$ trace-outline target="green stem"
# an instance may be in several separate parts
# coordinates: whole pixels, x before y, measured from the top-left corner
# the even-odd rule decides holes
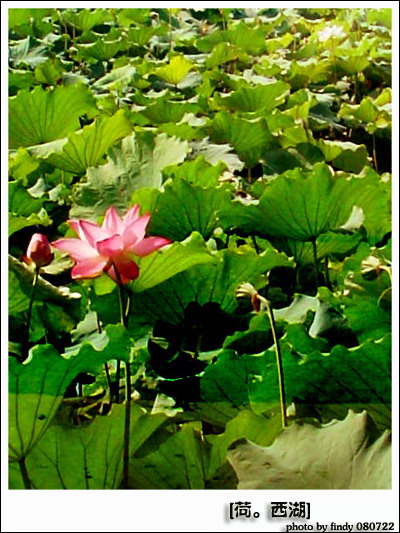
[[[129,463],[130,455],[129,457],[130,441],[130,431],[131,409],[131,378],[130,367],[129,362],[125,362],[126,393],[125,417],[124,432],[124,441],[123,464],[123,488],[128,490],[129,486]]]
[[[129,461],[130,457],[129,453],[130,447],[130,432],[131,410],[131,377],[129,361],[125,362],[125,410],[124,433],[123,467],[122,489],[129,489]],[[127,329],[128,323],[128,317],[126,311],[122,280],[115,264],[114,263],[114,268],[116,275],[117,282],[119,293],[121,320],[122,325]],[[117,384],[119,389],[119,375]]]
[[[107,363],[104,363],[104,367],[106,375],[108,385],[110,393],[110,406],[112,402],[112,394],[113,388],[109,370],[108,365]]]
[[[125,306],[122,281],[119,272],[114,264],[114,269],[116,274],[118,290],[120,311],[120,316],[121,324],[125,327],[127,326],[126,322],[125,313]],[[117,360],[116,377],[116,385],[115,398],[117,405],[119,402],[120,379],[121,371],[121,364],[120,360]]]
[[[31,481],[30,481],[24,457],[18,461],[20,469],[21,476],[24,484],[25,489],[32,489]]]
[[[172,15],[169,9],[168,8],[169,26],[169,47],[171,51],[172,49]]]
[[[372,136],[373,157],[373,160],[376,172],[379,172],[378,167],[376,149],[376,142],[375,133],[373,133]]]
[[[358,73],[356,72],[354,76],[354,103],[357,104],[358,102]]]
[[[282,425],[283,428],[287,427],[286,400],[284,381],[284,374],[282,356],[278,337],[276,327],[273,311],[268,300],[266,305],[275,347],[278,377],[280,397],[280,402]]]
[[[318,258],[317,249],[316,238],[313,238],[311,242],[312,242],[313,254],[315,273],[315,277],[316,293],[318,292],[319,282],[319,271]]]
[[[30,328],[30,327],[32,312],[34,297],[38,281],[39,273],[39,267],[36,266],[35,269],[31,292],[29,304],[27,317],[26,336],[26,349],[28,352],[29,348]]]
[[[119,402],[119,395],[120,383],[121,365],[120,360],[117,360],[116,375],[115,394],[115,400],[118,405]]]

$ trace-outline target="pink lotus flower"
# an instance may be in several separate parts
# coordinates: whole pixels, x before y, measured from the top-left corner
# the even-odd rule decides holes
[[[23,260],[28,264],[34,263],[36,267],[43,267],[48,265],[54,260],[54,255],[51,251],[50,245],[48,240],[46,236],[40,233],[36,233],[32,235],[25,257],[23,255]]]
[[[139,205],[134,205],[121,220],[114,207],[108,208],[102,226],[83,220],[69,220],[70,227],[78,234],[79,238],[64,238],[51,243],[54,247],[69,254],[76,262],[71,272],[72,278],[76,279],[97,277],[104,271],[118,284],[118,274],[122,283],[126,283],[137,278],[139,274],[139,269],[136,263],[132,259],[130,255],[145,256],[172,242],[166,238],[154,236],[145,238],[145,234],[151,215],[149,214],[139,217]]]

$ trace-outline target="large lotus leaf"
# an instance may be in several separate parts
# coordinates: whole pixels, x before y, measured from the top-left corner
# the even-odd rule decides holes
[[[369,64],[369,57],[365,54],[360,54],[356,55],[349,55],[346,57],[340,57],[336,59],[337,63],[340,68],[344,70],[346,74],[351,75],[355,75],[361,72],[366,69]]]
[[[183,56],[174,56],[168,65],[160,67],[155,70],[155,74],[161,78],[168,83],[175,85],[178,85],[194,67],[193,63],[192,63]]]
[[[34,76],[33,72],[17,69],[10,70],[8,75],[9,93],[10,96],[14,96],[20,90],[27,90],[32,88],[34,84]]]
[[[355,205],[359,206],[363,211],[363,215],[364,219],[362,223],[367,232],[367,238],[370,245],[374,245],[378,243],[383,239],[385,235],[391,231],[391,179],[384,180],[371,167],[365,167],[358,180],[353,181],[356,198]]]
[[[368,163],[368,153],[364,145],[355,144],[350,142],[332,141],[320,139],[318,143],[318,146],[322,152],[326,161],[331,162],[333,166],[345,171],[359,173]]]
[[[228,452],[228,457],[239,478],[238,489],[291,490],[317,490],[326,489],[330,490],[349,489],[353,490],[368,489],[391,489],[391,447],[389,431],[379,435],[373,422],[366,412],[356,414],[350,411],[344,421],[333,421],[329,424],[321,426],[315,424],[296,422],[281,433],[272,446],[264,447],[248,442],[238,441],[235,448]]]
[[[48,60],[49,55],[49,51],[48,47],[32,37],[28,35],[25,39],[21,39],[10,45],[9,53],[11,65],[15,67],[19,67],[23,68],[26,66],[35,68],[34,67]]]
[[[146,24],[151,21],[152,10],[148,8],[138,8],[127,8],[119,9],[117,15],[118,23],[122,26],[126,26],[128,27],[134,23],[140,24]]]
[[[298,61],[293,60],[290,69],[290,79],[288,80],[294,89],[297,89],[301,87],[305,87],[310,84],[324,82],[327,78],[329,70],[330,64],[329,60],[313,57],[309,59]]]
[[[137,258],[136,260],[140,270],[140,276],[133,282],[132,287],[135,292],[141,292],[160,284],[172,277],[195,265],[212,262],[212,258],[202,238],[196,233],[194,233],[182,243],[176,242],[169,246],[145,257]]]
[[[65,390],[75,377],[82,372],[96,372],[101,365],[111,359],[118,359],[127,360],[130,352],[130,341],[125,329],[120,325],[110,325],[105,328],[100,349],[95,348],[89,343],[83,345],[77,355],[67,358],[59,355],[53,346],[47,344],[35,346],[31,351],[31,357],[22,364],[12,357],[9,362],[9,455],[11,460],[16,461],[26,456],[46,431],[62,401]]]
[[[80,131],[70,134],[67,139],[62,140],[61,142],[51,143],[39,146],[31,147],[31,152],[38,157],[43,158],[57,168],[76,174],[83,174],[91,167],[97,165],[110,147],[131,133],[132,127],[123,110],[119,110],[114,116],[97,118],[93,123],[85,127]]]
[[[8,278],[8,312],[10,316],[23,311],[27,310],[29,306],[29,296],[24,292],[21,289],[20,283],[16,274],[10,270]]]
[[[113,405],[111,412],[105,416],[96,416],[92,422],[83,426],[75,426],[71,424],[53,424],[40,441],[29,454],[26,460],[28,475],[33,488],[50,490],[59,489],[84,489],[88,490],[105,489],[118,489],[121,483],[123,458],[125,409],[124,405]],[[148,414],[138,406],[133,404],[131,408],[131,426],[130,449],[131,455],[140,448],[167,419],[165,415],[160,414],[152,415]],[[11,464],[10,473],[10,489],[23,488],[18,469],[18,465]]]
[[[138,46],[143,47],[147,45],[152,37],[156,34],[159,36],[162,34],[163,31],[160,26],[156,28],[151,26],[145,26],[143,25],[136,28],[130,28],[128,34],[128,41],[132,42]]]
[[[392,28],[392,10],[388,8],[381,8],[377,9],[369,9],[367,16],[367,22],[370,24],[378,24],[390,29]]]
[[[94,59],[98,61],[107,61],[115,57],[119,51],[126,49],[127,45],[121,38],[114,40],[110,40],[108,41],[100,39],[93,43],[81,44],[76,45],[79,51],[79,55],[84,59]]]
[[[252,121],[233,116],[224,111],[216,114],[212,120],[206,128],[206,130],[212,140],[217,143],[228,143],[232,145],[237,153],[240,159],[245,162],[248,169],[257,164],[269,145],[274,142],[264,118]]]
[[[63,87],[58,87],[51,91],[36,87],[32,92],[20,91],[15,97],[11,97],[9,101],[9,147],[14,148],[37,145],[50,142],[64,137],[80,127],[79,117],[95,110],[95,100],[87,87],[80,84]]]
[[[197,44],[198,48],[201,52],[210,52],[220,43],[227,42],[236,46],[245,52],[252,55],[259,55],[265,51],[265,36],[263,30],[260,28],[251,28],[243,22],[240,22],[230,29],[222,31],[216,31],[198,40]]]
[[[297,169],[292,172],[288,172],[274,180],[267,186],[257,205],[244,206],[238,202],[232,204],[227,211],[221,210],[220,216],[223,227],[230,229],[238,229],[262,236],[286,237],[300,241],[312,241],[325,232],[339,228],[347,222],[355,205],[364,209],[371,200],[372,190],[368,183],[364,184],[362,179],[349,180],[343,177],[334,176],[329,167],[324,164],[316,164],[311,172],[307,174]]]
[[[343,416],[343,412],[350,407],[367,409],[381,426],[390,428],[391,414],[390,408],[391,400],[391,383],[390,334],[379,341],[367,341],[358,347],[349,349],[339,345],[335,346],[329,355],[320,353],[324,346],[324,339],[312,339],[306,334],[301,324],[288,325],[286,336],[280,340],[282,352],[286,395],[288,404],[296,400],[304,404],[317,406],[325,420]],[[254,405],[276,401],[279,397],[279,393],[274,351],[270,349],[265,354],[264,368],[261,375],[250,384],[250,397]]]
[[[239,57],[242,61],[245,57],[245,56],[241,50],[236,46],[230,44],[226,42],[220,42],[215,46],[210,54],[207,58],[205,64],[208,69],[212,69],[230,61],[237,60]]]
[[[392,283],[391,274],[385,255],[385,248],[378,251],[362,244],[355,255],[345,260],[343,268],[344,284],[350,286],[342,300],[344,316],[349,320],[349,324],[361,342],[369,339],[378,340],[391,331],[391,289]]]
[[[42,63],[35,68],[35,79],[40,83],[52,86],[56,86],[58,81],[61,80],[64,69],[61,63],[58,59],[54,59],[50,58],[46,62]]]
[[[22,228],[35,225],[47,226],[51,224],[51,220],[43,206],[43,200],[32,197],[19,181],[9,182],[9,219],[8,232],[9,236]]]
[[[130,485],[136,489],[205,489],[207,458],[208,451],[200,432],[188,425],[184,425],[181,429],[162,444],[157,451],[140,458],[133,458],[130,463]]]
[[[9,28],[13,29],[17,27],[28,23],[31,21],[35,21],[40,20],[44,17],[52,15],[52,9],[30,8],[12,8],[8,10],[8,20]]]
[[[361,232],[349,233],[344,233],[329,231],[322,234],[316,239],[317,251],[317,256],[319,259],[329,257],[342,256],[349,253],[358,246],[362,238]],[[281,238],[271,238],[271,242],[275,245],[276,248],[283,251],[290,257],[294,257],[295,261],[300,264],[309,264],[314,263],[313,250],[312,243],[290,239]]]
[[[235,153],[232,153],[232,146],[229,144],[214,144],[209,142],[208,138],[190,144],[194,155],[203,157],[208,163],[214,165],[224,163],[232,173],[243,169],[244,164]]]
[[[153,322],[159,318],[173,324],[178,323],[182,320],[186,308],[189,303],[195,301],[202,305],[211,302],[218,303],[225,312],[233,312],[237,306],[235,294],[238,286],[242,281],[248,281],[258,286],[265,285],[266,281],[264,274],[273,268],[279,266],[291,266],[291,263],[284,254],[280,254],[271,248],[259,255],[252,250],[234,252],[226,250],[217,253],[213,261],[203,265],[198,265],[172,278],[168,281],[151,290],[136,296],[137,304],[141,318]],[[140,282],[140,276],[135,283]]]
[[[244,355],[240,356],[232,350],[224,350],[218,357],[217,362],[207,367],[206,368],[200,382],[201,392],[202,399],[209,403],[217,402],[218,403],[224,402],[234,409],[239,411],[245,407],[249,407],[250,401],[250,392],[249,388],[253,379],[258,379],[254,376],[260,376],[265,365],[265,359],[263,355],[257,356],[250,356]],[[272,399],[270,406],[276,406],[276,398]]]
[[[271,445],[282,429],[280,417],[278,416],[269,417],[262,415],[256,415],[250,410],[243,409],[234,419],[227,422],[225,430],[222,434],[206,436],[206,440],[211,446],[207,477],[210,477],[226,460],[226,456],[228,449],[233,442],[245,438],[261,446],[267,446]]]
[[[228,96],[219,98],[218,103],[223,107],[233,111],[252,112],[267,112],[283,103],[290,91],[290,85],[281,81],[275,81],[263,85],[259,84],[254,87],[242,87]]]
[[[61,20],[64,24],[66,22],[70,25],[80,30],[85,31],[91,30],[93,27],[113,20],[112,13],[106,9],[81,9],[75,10],[69,9],[65,9],[59,13]]]
[[[193,103],[183,103],[170,101],[159,98],[156,102],[148,106],[140,112],[143,115],[153,124],[172,123],[176,124],[180,122],[185,113],[194,113],[199,110],[199,106]]]
[[[160,188],[162,183],[162,171],[164,167],[182,162],[185,158],[188,151],[188,143],[169,137],[165,134],[155,135],[149,131],[135,133],[123,140],[120,148],[115,148],[110,151],[108,163],[96,168],[90,168],[87,174],[87,181],[78,185],[75,192],[74,203],[71,210],[71,216],[96,221],[97,217],[103,215],[108,207],[113,205],[122,212],[130,206],[132,193],[142,187],[153,187]]]
[[[117,90],[121,90],[125,89],[135,75],[136,73],[136,68],[129,64],[114,69],[98,80],[92,86],[102,90],[108,90],[112,91]]]
[[[180,241],[189,236],[192,231],[198,231],[206,240],[211,237],[218,223],[218,209],[231,201],[229,191],[219,188],[203,188],[189,183],[185,180],[175,178],[171,184],[167,185],[164,192],[154,189],[140,189],[132,198],[132,203],[138,203],[141,207],[141,213],[151,212],[152,216],[147,230],[149,234],[163,236],[175,241]]]
[[[215,187],[218,185],[218,179],[226,169],[226,167],[222,162],[215,165],[209,164],[202,156],[198,156],[195,160],[189,161],[185,161],[184,164],[171,166],[165,169],[163,173],[166,177],[170,177],[174,179],[183,179],[190,183],[206,188]]]

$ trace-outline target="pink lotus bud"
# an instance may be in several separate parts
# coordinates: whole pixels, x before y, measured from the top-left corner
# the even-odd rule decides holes
[[[38,267],[43,267],[48,265],[54,260],[54,255],[51,251],[50,245],[48,240],[46,236],[42,234],[35,233],[32,237],[27,249],[26,258],[27,262],[33,263]]]

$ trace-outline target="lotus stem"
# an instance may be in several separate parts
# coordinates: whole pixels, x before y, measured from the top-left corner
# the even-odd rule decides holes
[[[130,435],[131,407],[131,377],[129,361],[125,361],[125,410],[124,433],[123,465],[122,489],[129,489],[129,483]],[[122,281],[116,265],[114,264],[119,294],[121,321],[122,325],[127,329],[128,323],[128,318],[125,305],[125,301]],[[117,363],[117,378],[118,400],[119,398],[119,379],[118,366],[119,360]]]
[[[316,237],[311,240],[313,252],[314,265],[315,273],[315,277],[316,293],[318,292],[319,282],[319,274],[318,255],[317,250]]]
[[[28,352],[29,348],[30,328],[32,312],[34,297],[38,281],[39,275],[39,271],[40,267],[36,266],[35,265],[35,270],[33,280],[29,304],[27,317],[26,344],[26,352]]]
[[[286,400],[285,388],[284,381],[284,373],[282,356],[278,337],[276,327],[273,311],[269,302],[265,299],[265,303],[271,327],[274,343],[276,356],[277,368],[278,379],[280,398],[280,404],[282,424],[283,428],[287,427]]]
[[[373,159],[374,165],[376,172],[379,172],[378,167],[377,157],[376,150],[376,140],[375,133],[373,133],[372,136],[372,141]]]

